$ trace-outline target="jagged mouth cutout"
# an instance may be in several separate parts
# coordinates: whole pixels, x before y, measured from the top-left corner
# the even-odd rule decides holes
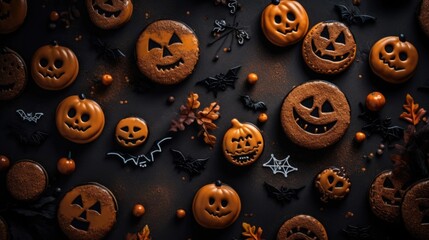
[[[307,132],[313,134],[323,134],[327,132],[333,128],[337,124],[337,120],[332,121],[324,124],[316,124],[306,121],[303,117],[299,115],[294,106],[293,108],[293,116],[297,125],[302,129]],[[310,113],[308,115],[314,118],[319,118],[319,114],[328,113],[332,113],[335,111],[327,99],[322,105],[320,110],[318,106],[314,106],[314,98],[311,96],[301,102],[299,107],[308,109]]]
[[[380,51],[379,56],[380,61],[391,69],[395,71],[401,71],[405,70],[404,68],[395,66],[388,60],[384,57],[382,53]]]
[[[8,11],[4,14],[0,15],[0,20],[5,20],[9,18],[10,16],[10,11]]]
[[[118,139],[122,142],[127,145],[131,144],[134,145],[138,143],[139,142],[143,142],[145,138],[143,135],[142,137],[135,139],[127,139],[121,136],[118,136]]]
[[[43,69],[45,71],[40,71],[39,69],[39,72],[44,78],[52,80],[52,79],[57,80],[61,78],[65,73],[64,71],[60,71],[64,64],[63,60],[59,59],[55,59],[52,64],[49,60],[45,58],[41,58],[39,62],[39,67]]]
[[[232,158],[235,161],[242,164],[253,161],[258,152],[259,147],[261,143],[261,142],[258,141],[256,146],[251,149],[250,151],[242,152],[236,152],[232,153],[228,151],[227,152]]]
[[[69,129],[80,132],[84,132],[88,130],[91,126],[91,125],[84,127],[79,126],[79,123],[86,123],[90,120],[90,116],[88,113],[84,113],[78,116],[77,117],[77,112],[75,108],[71,107],[67,113],[67,117],[71,119],[70,120],[72,123],[65,122],[65,124]],[[80,117],[80,121],[79,119]],[[74,125],[73,123],[74,121]]]
[[[174,70],[176,69],[182,65],[184,64],[184,60],[181,58],[175,62],[171,64],[163,65],[157,64],[156,66],[158,70],[159,71],[163,71],[161,72]]]
[[[206,209],[205,210],[209,215],[217,218],[221,218],[226,216],[230,214],[232,212],[230,211],[229,211],[224,214],[219,213],[215,212],[210,211],[212,210]]]
[[[317,235],[307,228],[299,226],[292,228],[287,234],[287,236],[288,238],[294,235],[298,235],[295,237],[299,237],[296,239],[315,239],[315,240],[319,239],[317,236]]]
[[[9,84],[0,84],[0,93],[8,92],[12,91],[15,85],[15,83],[11,83]]]
[[[96,0],[93,0],[93,8],[96,13],[104,17],[110,18],[114,17],[115,18],[119,16],[121,12],[121,10],[116,11],[112,12],[103,9],[94,1]],[[111,0],[108,1],[107,0],[105,4],[108,4],[113,6],[113,4]]]
[[[295,28],[289,29],[290,30],[286,29],[283,31],[280,29],[279,29],[276,31],[283,35],[285,36],[291,33],[293,33],[297,32],[299,27],[299,23],[298,23]]]

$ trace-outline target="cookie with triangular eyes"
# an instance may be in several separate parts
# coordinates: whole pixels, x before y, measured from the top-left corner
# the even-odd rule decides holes
[[[86,0],[86,4],[89,16],[92,22],[98,27],[104,29],[113,29],[118,28],[122,26],[129,21],[132,15],[133,11],[133,4],[131,0]]]
[[[277,236],[277,240],[286,240],[305,239],[309,239],[328,240],[328,236],[326,231],[323,225],[315,218],[311,216],[307,215],[298,215],[284,222],[278,232]]]
[[[24,89],[26,85],[27,81],[27,71],[25,62],[19,54],[12,50],[6,47],[2,47],[4,48],[0,48],[0,100],[9,100],[13,99],[19,95]]]
[[[26,17],[27,13],[27,0],[0,0],[0,34],[7,34],[16,31],[23,23]]]

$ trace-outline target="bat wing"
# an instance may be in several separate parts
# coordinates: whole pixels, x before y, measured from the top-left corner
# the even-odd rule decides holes
[[[344,5],[335,5],[335,10],[339,13],[342,20],[344,20],[348,21],[348,20],[352,14],[350,10]]]
[[[134,162],[135,166],[136,165],[138,164],[138,160],[137,157],[129,154],[125,154],[117,152],[109,152],[105,155],[110,156],[114,156],[118,158],[123,161],[124,164],[128,163],[130,161]]]
[[[275,187],[271,185],[266,182],[264,182],[264,186],[268,192],[270,194],[268,195],[275,196],[279,196],[277,195],[281,194],[280,190]]]
[[[254,104],[253,109],[256,111],[260,110],[265,111],[267,110],[267,108],[264,102],[258,102]]]
[[[235,80],[238,79],[238,73],[241,68],[241,66],[237,66],[235,67],[234,67],[228,70],[228,71],[225,75],[225,79]]]
[[[354,17],[353,15],[352,22],[358,24],[371,23],[375,22],[376,18],[372,16],[368,15],[355,15]]]
[[[19,109],[15,111],[24,119],[22,120],[25,120],[27,119],[27,115],[25,113],[22,109]]]
[[[170,150],[173,155],[174,162],[178,165],[181,165],[185,163],[186,161],[186,159],[184,155],[179,151],[174,149],[170,149]]]

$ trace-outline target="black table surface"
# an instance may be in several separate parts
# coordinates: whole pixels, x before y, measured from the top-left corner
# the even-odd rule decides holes
[[[377,17],[376,23],[350,26],[358,47],[356,60],[346,72],[334,76],[315,74],[305,64],[301,55],[301,42],[286,48],[275,47],[266,40],[261,31],[260,15],[269,0],[239,1],[241,9],[236,16],[237,22],[249,32],[251,39],[241,46],[233,42],[231,52],[226,53],[220,50],[218,62],[211,61],[222,42],[207,46],[213,39],[211,32],[215,18],[233,22],[233,17],[225,6],[215,6],[213,0],[158,0],[134,1],[134,11],[130,22],[116,30],[100,30],[91,23],[83,3],[76,4],[82,16],[72,21],[68,30],[59,25],[54,31],[49,29],[49,15],[52,10],[66,11],[68,1],[30,1],[26,20],[18,31],[0,37],[0,43],[18,52],[29,66],[33,53],[41,46],[55,40],[73,50],[79,59],[80,71],[76,81],[68,88],[58,91],[49,91],[39,88],[30,77],[28,85],[20,97],[0,104],[0,153],[9,157],[14,162],[23,159],[31,159],[42,164],[48,172],[51,188],[62,188],[59,198],[74,186],[88,182],[97,182],[109,188],[115,195],[119,205],[117,222],[106,239],[123,239],[128,232],[135,232],[145,224],[149,225],[153,239],[228,239],[241,238],[242,222],[263,227],[263,239],[275,239],[278,230],[284,221],[298,214],[310,214],[324,224],[331,239],[348,239],[342,230],[348,225],[371,226],[373,239],[411,239],[402,225],[395,226],[381,222],[370,211],[368,201],[368,189],[374,177],[383,170],[392,168],[390,157],[394,150],[387,148],[382,156],[369,161],[362,160],[362,156],[376,151],[382,138],[374,134],[358,147],[353,142],[353,136],[363,127],[363,121],[359,119],[359,102],[364,102],[367,94],[373,91],[380,91],[386,96],[387,104],[380,114],[392,118],[392,123],[405,128],[408,124],[399,118],[406,94],[410,93],[422,107],[428,107],[427,92],[417,89],[426,84],[429,62],[428,39],[419,28],[416,14],[420,1],[361,0],[359,11]],[[282,101],[293,86],[315,79],[326,80],[335,84],[346,94],[351,107],[351,124],[344,136],[337,144],[322,150],[310,151],[293,144],[283,132],[279,118]],[[194,72],[187,80],[175,86],[165,87],[151,83],[140,74],[135,63],[135,43],[141,31],[150,23],[159,19],[181,20],[195,30],[200,42],[200,57]],[[114,131],[117,121],[128,116],[137,116],[146,119],[150,133],[147,143],[128,153],[134,154],[147,153],[154,141],[169,135],[170,121],[177,116],[180,105],[184,103],[189,92],[198,93],[203,107],[214,101],[219,102],[221,117],[217,122],[218,128],[213,132],[219,140],[212,149],[197,136],[198,129],[193,127],[172,135],[173,139],[167,143],[152,165],[146,168],[138,168],[131,164],[125,165],[119,160],[106,158],[106,152],[122,150],[114,141]],[[257,113],[245,109],[239,99],[242,94],[267,103],[269,120],[263,125],[259,125],[266,143],[264,152],[256,163],[248,167],[235,167],[223,157],[221,141],[233,117],[245,122],[257,123]],[[106,126],[97,141],[82,145],[73,143],[61,137],[55,126],[55,109],[59,102],[66,97],[83,92],[101,104],[106,117]],[[371,45],[383,37],[404,33],[419,51],[419,64],[414,77],[404,84],[394,85],[386,83],[372,73],[368,63],[368,55]],[[207,230],[197,224],[192,215],[192,199],[200,187],[218,179],[228,184],[240,194],[243,209],[236,222],[228,228],[220,230]],[[344,200],[328,204],[321,203],[313,186],[314,176],[328,166],[345,167],[352,182],[351,192]],[[31,128],[49,132],[49,138],[39,146],[26,146],[18,143],[10,134],[10,125],[23,123],[16,113],[17,108],[29,112],[43,112],[44,116],[35,124],[30,124]],[[310,27],[321,21],[340,19],[333,6],[339,3],[351,7],[352,0],[301,0],[309,15]],[[217,97],[194,83],[207,77],[222,73],[235,66],[242,66],[235,87],[219,93]],[[206,168],[201,174],[190,179],[188,175],[175,169],[169,148],[180,149],[184,154],[197,158],[209,158]],[[282,205],[268,196],[263,186],[263,182],[293,188],[305,186],[298,199]],[[121,49],[127,56],[115,65],[99,57],[91,41],[97,37],[112,47]],[[299,170],[286,177],[261,166],[272,154],[281,160],[290,154],[290,163]],[[57,159],[68,154],[68,150],[72,152],[77,168],[71,176],[60,175],[56,168]],[[113,84],[105,89],[98,89],[91,95],[93,80],[105,73],[110,73],[114,78]],[[0,175],[1,205],[14,203],[6,192],[4,171]],[[140,219],[132,216],[132,206],[139,202],[145,206],[146,212]],[[250,88],[246,83],[246,75],[253,71],[259,75],[258,83]],[[176,211],[179,207],[185,209],[187,214],[184,219],[176,219]],[[59,230],[51,234],[51,239],[65,238]],[[175,96],[174,104],[166,104],[169,96]],[[124,81],[127,76],[131,83]],[[228,39],[224,46],[230,45]]]

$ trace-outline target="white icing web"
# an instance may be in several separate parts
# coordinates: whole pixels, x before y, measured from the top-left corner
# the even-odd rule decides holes
[[[287,175],[291,172],[296,171],[299,169],[290,165],[288,161],[290,157],[289,154],[285,159],[279,160],[275,158],[274,154],[271,154],[271,158],[265,163],[264,162],[263,167],[268,167],[273,171],[273,175],[274,174],[280,173],[283,174],[285,178],[289,176]]]

